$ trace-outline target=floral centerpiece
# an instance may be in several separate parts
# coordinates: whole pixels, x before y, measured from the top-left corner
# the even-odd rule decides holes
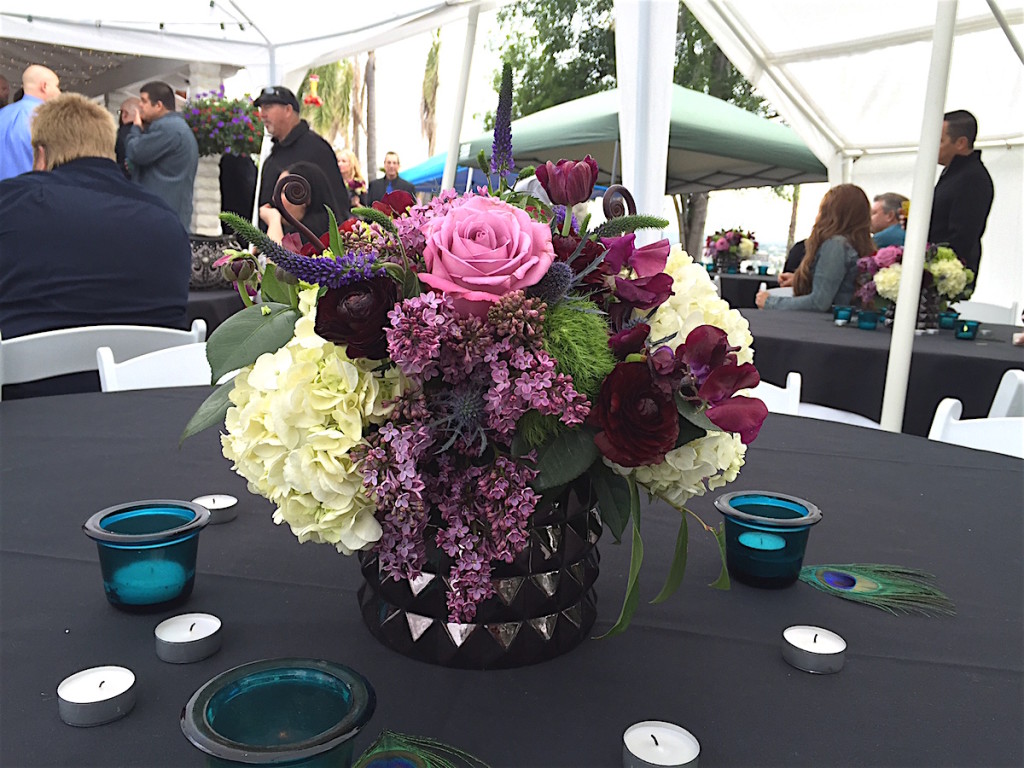
[[[971,294],[974,275],[973,271],[965,267],[951,248],[940,245],[929,244],[926,249],[922,282],[922,303],[935,303],[935,308],[928,307],[928,315],[945,310],[949,303],[968,298]],[[876,309],[880,304],[891,306],[897,302],[902,271],[903,246],[888,246],[878,250],[874,255],[860,258],[857,263],[860,276],[860,285],[854,296],[862,306],[869,309]]]
[[[723,272],[731,270],[736,271],[741,261],[752,258],[759,248],[758,243],[753,232],[747,232],[739,228],[733,228],[728,230],[720,230],[706,238],[705,251],[705,258],[713,261],[717,270]]]
[[[632,520],[633,561],[624,606],[611,634],[627,627],[638,600],[637,574],[642,557],[639,488],[679,509],[681,547],[661,599],[667,598],[682,579],[688,500],[735,479],[768,411],[761,401],[738,394],[758,383],[747,321],[717,296],[705,269],[665,241],[639,246],[633,230],[668,223],[630,213],[593,228],[570,214],[571,205],[589,198],[598,172],[590,157],[578,162],[548,163],[536,172],[553,205],[549,206],[504,184],[461,195],[449,189],[424,206],[398,191],[339,226],[293,252],[274,243],[235,216],[221,216],[262,249],[266,265],[241,252],[232,255],[264,299],[232,317],[211,335],[207,347],[214,378],[239,367],[239,375],[215,391],[186,428],[185,436],[223,421],[222,449],[251,489],[276,504],[274,520],[288,524],[300,541],[328,543],[345,555],[364,550],[376,556],[382,578],[419,586],[435,555],[444,559],[448,627],[472,623],[480,606],[495,594],[492,568],[512,562],[528,543],[532,519],[542,507],[580,481],[593,488],[604,524],[617,540]],[[511,73],[502,89],[491,168],[502,180],[513,165],[509,125]]]
[[[224,94],[224,87],[222,84],[218,90],[199,94],[191,98],[184,106],[183,114],[197,141],[200,157],[232,154],[244,157],[253,154],[259,154],[263,135],[263,127],[256,110],[250,99],[227,99]]]

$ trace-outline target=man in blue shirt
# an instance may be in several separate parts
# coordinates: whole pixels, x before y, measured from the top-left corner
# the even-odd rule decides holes
[[[881,248],[889,246],[904,246],[905,231],[900,224],[899,217],[903,203],[909,199],[897,193],[885,193],[874,197],[871,213],[871,227],[872,237],[877,247]]]
[[[58,77],[53,71],[40,65],[31,65],[24,71],[22,79],[24,94],[20,100],[0,109],[0,181],[33,170],[33,155],[31,141],[31,119],[37,107],[46,101],[60,94]]]
[[[140,100],[134,119],[134,124],[125,140],[125,155],[133,170],[133,179],[150,191],[162,198],[177,214],[186,231],[190,230],[193,204],[193,189],[198,163],[198,147],[194,134],[182,115],[176,112],[175,97],[170,86],[162,82],[151,82],[142,86]]]

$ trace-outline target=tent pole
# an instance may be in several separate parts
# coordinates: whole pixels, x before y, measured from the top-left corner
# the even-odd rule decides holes
[[[990,10],[1004,32],[1012,48],[1013,48],[1021,62],[1024,63],[1024,50],[1012,30],[1005,16],[995,0],[987,0]]]
[[[617,138],[614,144],[612,166],[611,166],[609,186],[616,184],[616,170],[619,164],[619,152],[620,146],[619,141]]]
[[[922,121],[921,136],[912,187],[912,213],[909,219],[903,256],[899,295],[905,299],[897,304],[888,360],[882,407],[881,422],[882,428],[892,432],[901,432],[904,413],[926,246],[933,198],[936,160],[940,141],[957,11],[957,0],[941,0],[938,4]]]
[[[468,82],[474,47],[479,14],[479,5],[475,5],[468,11],[466,35],[462,60],[462,68],[460,73],[451,133],[446,161],[440,189],[449,189],[454,187],[457,164],[459,159],[459,147],[466,100],[468,89]],[[472,166],[469,173],[472,177]]]

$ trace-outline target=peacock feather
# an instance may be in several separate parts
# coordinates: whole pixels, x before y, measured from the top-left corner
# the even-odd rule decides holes
[[[392,732],[385,729],[376,740],[360,757],[353,768],[487,768],[486,764],[473,756],[459,749],[431,739]]]
[[[952,601],[942,592],[932,585],[933,575],[920,570],[885,564],[805,565],[801,570],[799,578],[817,589],[841,598],[873,606],[894,614],[955,615],[955,607]]]

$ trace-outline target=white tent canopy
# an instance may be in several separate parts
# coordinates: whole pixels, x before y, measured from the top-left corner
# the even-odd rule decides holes
[[[871,196],[891,190],[909,195],[921,133],[937,0],[906,2],[872,0],[838,3],[815,0],[687,0],[687,5],[734,64],[773,105],[829,170],[830,183],[848,181],[860,185]],[[1020,221],[1024,203],[1024,69],[1018,47],[1024,39],[1024,8],[1019,1],[959,0],[945,109],[969,109],[979,120],[978,146],[995,183],[995,198],[983,242],[983,264],[975,299],[1008,305],[1015,300],[1024,305],[1024,249]]]

